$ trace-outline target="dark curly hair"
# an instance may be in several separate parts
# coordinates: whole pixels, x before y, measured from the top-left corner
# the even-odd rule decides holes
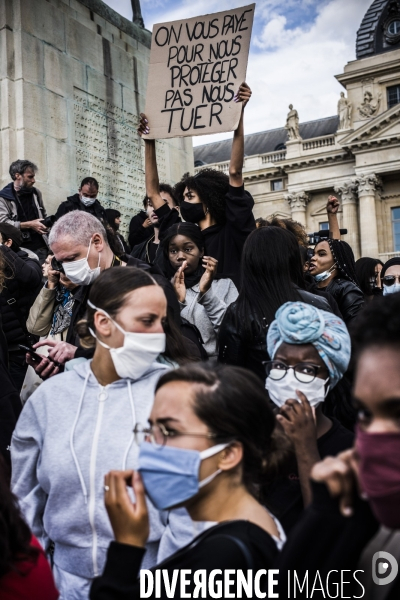
[[[29,560],[35,563],[39,554],[39,550],[31,545],[31,532],[21,515],[17,499],[10,491],[7,479],[5,464],[0,456],[0,578],[11,571],[18,571],[18,562]]]
[[[308,246],[308,236],[304,227],[302,224],[289,218],[282,218],[274,217],[268,224],[272,226],[280,227],[289,231],[294,234],[300,246],[307,248]]]
[[[226,214],[225,209],[226,205],[225,196],[229,189],[229,177],[224,173],[215,169],[205,168],[200,171],[197,175],[192,176],[188,173],[184,174],[180,182],[177,183],[174,188],[175,196],[177,197],[179,204],[183,201],[183,194],[186,187],[190,190],[196,192],[209,211],[212,217],[216,220],[217,224],[224,224],[226,220]]]

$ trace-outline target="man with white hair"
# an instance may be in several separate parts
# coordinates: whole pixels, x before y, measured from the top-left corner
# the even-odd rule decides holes
[[[105,229],[99,220],[94,216],[83,211],[72,211],[63,216],[53,225],[49,237],[49,244],[57,262],[57,269],[62,272],[74,283],[80,286],[74,296],[74,305],[67,337],[65,342],[60,342],[50,339],[46,339],[35,344],[35,348],[46,345],[51,347],[48,360],[45,356],[39,364],[27,353],[27,361],[43,379],[47,378],[58,373],[60,369],[55,363],[65,364],[69,360],[82,356],[90,358],[92,352],[79,347],[79,339],[75,332],[74,326],[85,312],[90,286],[103,270],[112,267],[129,265],[148,271],[164,289],[168,304],[172,308],[174,315],[180,315],[175,293],[171,285],[158,269],[130,256],[126,258],[126,262],[115,256],[108,243]]]

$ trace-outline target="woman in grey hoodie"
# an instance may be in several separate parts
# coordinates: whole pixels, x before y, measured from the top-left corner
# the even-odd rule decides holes
[[[136,467],[138,448],[134,439],[133,430],[137,422],[146,422],[152,407],[155,387],[160,376],[169,368],[154,361],[165,348],[163,325],[167,308],[164,292],[146,272],[129,267],[105,270],[91,288],[87,316],[79,325],[81,338],[95,345],[94,358],[65,373],[57,375],[42,383],[27,402],[15,429],[11,445],[13,490],[19,499],[22,512],[33,533],[47,551],[54,542],[54,571],[61,598],[71,600],[87,598],[91,580],[102,572],[108,545],[113,536],[103,503],[104,490],[103,475],[110,470]],[[157,551],[164,528],[158,511],[150,504],[151,530],[148,547],[148,564],[155,564]]]
[[[238,298],[238,291],[231,279],[222,277],[217,275],[218,260],[204,255],[204,243],[200,228],[196,225],[191,223],[179,223],[169,228],[163,241],[164,265],[164,274],[171,279],[180,304],[181,316],[198,328],[202,337],[204,349],[210,358],[217,357],[217,339],[218,331],[228,306]]]

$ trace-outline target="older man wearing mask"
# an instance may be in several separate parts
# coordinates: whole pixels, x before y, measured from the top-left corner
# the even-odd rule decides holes
[[[105,222],[106,224],[107,220],[105,210],[98,200],[99,185],[96,179],[92,177],[86,177],[81,182],[78,193],[68,197],[66,201],[62,202],[59,206],[54,219],[56,221],[64,215],[72,211],[76,211],[77,210],[86,212]]]
[[[41,340],[33,347],[37,348],[44,345],[50,346],[49,358],[44,357],[39,364],[29,353],[26,357],[28,364],[34,367],[36,373],[45,379],[60,372],[61,366],[72,359],[82,357],[91,359],[92,351],[81,348],[74,326],[84,315],[91,285],[103,270],[113,267],[121,267],[128,265],[147,270],[163,288],[170,308],[176,321],[180,320],[180,311],[176,296],[171,284],[161,273],[157,267],[152,267],[141,261],[130,256],[124,256],[122,260],[114,254],[108,243],[105,229],[99,220],[94,216],[82,211],[73,211],[60,218],[52,228],[49,238],[49,244],[56,260],[52,263],[73,283],[81,287],[74,293],[74,302],[68,334],[65,341],[57,341],[50,339]]]

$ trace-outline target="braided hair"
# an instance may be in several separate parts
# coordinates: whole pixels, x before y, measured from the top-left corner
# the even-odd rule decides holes
[[[340,275],[342,277],[350,281],[358,287],[359,287],[356,272],[354,255],[351,247],[347,242],[335,239],[327,238],[327,240],[335,262]]]

